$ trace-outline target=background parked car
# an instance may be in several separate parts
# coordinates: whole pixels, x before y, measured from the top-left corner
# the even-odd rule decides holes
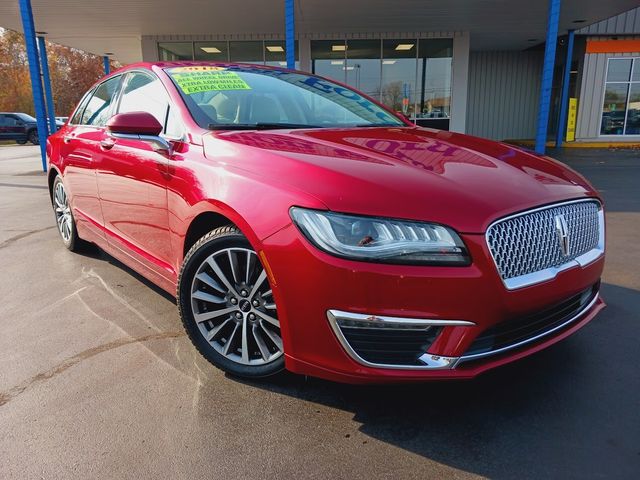
[[[37,122],[35,118],[25,113],[15,112],[0,112],[0,140],[14,140],[19,144],[24,144],[28,141],[35,145],[39,144],[37,128]],[[56,117],[56,125],[59,130],[65,123],[58,119],[67,117]]]

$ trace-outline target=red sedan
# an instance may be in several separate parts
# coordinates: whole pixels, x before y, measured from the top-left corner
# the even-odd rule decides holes
[[[58,229],[66,247],[73,251],[84,241],[94,243],[176,297],[179,311],[190,340],[207,360],[231,374],[248,377],[268,376],[284,370],[346,382],[412,381],[439,378],[471,378],[488,369],[531,354],[563,339],[590,321],[604,305],[598,294],[604,259],[604,216],[601,198],[583,177],[556,161],[508,145],[449,132],[419,128],[363,94],[329,80],[299,72],[251,65],[187,63],[133,64],[101,80],[84,97],[66,125],[48,140],[49,182]]]

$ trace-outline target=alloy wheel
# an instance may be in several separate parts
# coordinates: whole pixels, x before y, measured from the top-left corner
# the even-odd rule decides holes
[[[194,319],[202,336],[215,350],[226,358],[238,364],[256,366],[271,363],[282,355],[283,348],[276,306],[266,273],[255,251],[250,249],[234,247],[220,250],[207,257],[198,268],[191,284],[191,305]]]
[[[73,221],[67,195],[62,182],[58,182],[55,187],[54,192],[54,207],[58,229],[64,241],[68,243],[71,241],[73,229]]]

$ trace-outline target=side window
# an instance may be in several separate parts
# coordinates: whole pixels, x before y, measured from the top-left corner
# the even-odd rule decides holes
[[[121,97],[118,113],[124,113],[138,111],[142,111],[152,114],[163,126],[163,133],[171,137],[181,137],[182,131],[179,122],[176,117],[175,113],[170,111],[170,107],[168,95],[162,84],[158,79],[151,75],[139,72],[135,72],[130,74],[127,78],[126,84]]]
[[[0,114],[0,126],[8,126],[7,117],[4,115]]]
[[[7,126],[13,127],[18,126],[23,124],[23,122],[19,121],[15,116],[11,115],[5,115],[4,125]]]
[[[184,131],[179,116],[175,107],[170,106],[164,131],[165,135],[171,138],[180,138],[184,135]]]
[[[81,123],[81,118],[86,105],[93,94],[93,90],[91,90],[83,97],[76,110],[68,123],[72,125]]]
[[[80,123],[86,125],[93,125],[100,126],[105,125],[110,116],[111,106],[120,81],[120,77],[113,77],[98,86],[88,102],[82,115]]]

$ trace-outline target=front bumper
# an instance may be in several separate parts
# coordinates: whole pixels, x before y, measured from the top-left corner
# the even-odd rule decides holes
[[[352,383],[418,381],[429,379],[471,378],[485,371],[538,351],[566,337],[590,321],[605,304],[597,295],[574,318],[545,335],[503,352],[483,358],[462,360],[474,341],[482,332],[503,322],[525,316],[560,302],[598,283],[604,265],[604,256],[587,265],[562,271],[553,280],[517,290],[507,290],[499,276],[487,248],[483,235],[462,235],[473,259],[472,265],[465,267],[402,266],[357,262],[336,258],[319,251],[305,240],[292,224],[263,241],[264,254],[270,268],[281,325],[287,368],[293,372]],[[362,361],[350,351],[326,314],[331,310],[365,316],[396,317],[445,322],[425,353],[424,359],[427,366],[422,368],[383,366]],[[449,320],[460,324],[447,325]]]

